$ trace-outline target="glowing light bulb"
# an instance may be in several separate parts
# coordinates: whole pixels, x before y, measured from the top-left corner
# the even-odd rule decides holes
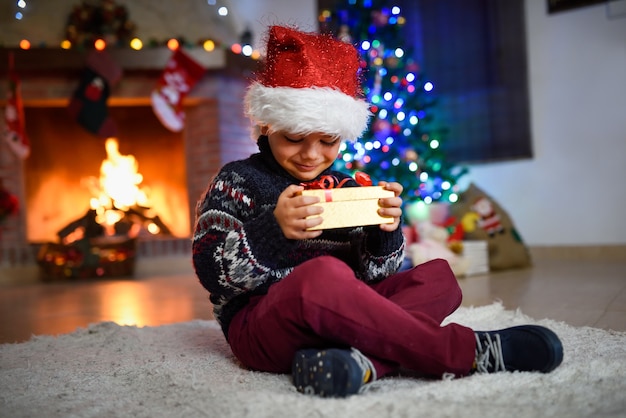
[[[206,40],[205,42],[204,40],[203,46],[204,50],[209,52],[214,50],[215,48],[215,42],[211,40]]]
[[[173,51],[178,49],[180,45],[177,39],[173,38],[169,40],[168,39],[167,45],[168,49],[172,50]]]
[[[424,85],[424,90],[428,92],[432,91],[434,87],[434,85],[430,82],[426,82]]]
[[[242,46],[241,45],[236,43],[231,46],[231,51],[236,54],[241,54],[242,50]]]
[[[130,47],[135,50],[141,50],[143,46],[143,45],[142,41],[138,38],[133,38],[130,42]]]
[[[98,39],[94,42],[94,46],[96,50],[100,51],[104,50],[106,46],[106,42],[102,39]]]
[[[20,48],[25,50],[30,49],[31,45],[29,41],[25,39],[22,39],[19,44]]]

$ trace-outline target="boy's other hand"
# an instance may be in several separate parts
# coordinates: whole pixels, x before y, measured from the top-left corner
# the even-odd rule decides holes
[[[378,212],[381,216],[394,217],[394,223],[381,224],[380,228],[385,231],[390,232],[396,230],[400,224],[402,213],[402,199],[400,196],[403,190],[402,185],[396,182],[386,182],[382,181],[377,184],[383,188],[394,192],[394,197],[383,198],[379,199],[379,208]]]
[[[301,193],[304,187],[299,185],[290,185],[280,194],[274,211],[274,215],[286,238],[291,239],[306,239],[318,237],[323,231],[319,230],[315,231],[307,231],[307,229],[318,225],[323,222],[322,218],[318,216],[307,219],[310,216],[319,215],[323,212],[323,208],[314,204],[319,202],[319,198],[311,196],[302,196]]]

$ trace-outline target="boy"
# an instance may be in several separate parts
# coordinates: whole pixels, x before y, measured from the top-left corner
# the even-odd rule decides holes
[[[328,397],[342,397],[357,393],[370,381],[403,368],[429,376],[452,374],[460,377],[475,372],[494,372],[508,370],[550,372],[562,362],[562,344],[553,332],[541,326],[521,326],[498,331],[476,332],[458,324],[440,325],[461,304],[462,294],[448,263],[437,259],[398,274],[406,245],[400,227],[402,186],[394,182],[378,183],[395,195],[379,200],[379,215],[393,218],[393,224],[311,231],[324,217],[315,197],[300,195],[305,186],[330,178],[348,182],[342,187],[359,187],[348,175],[330,170],[342,141],[358,138],[368,125],[369,105],[359,95],[359,57],[354,47],[331,38],[274,25],[269,32],[265,65],[246,93],[245,111],[258,129],[259,152],[244,160],[227,163],[212,181],[197,208],[197,219],[193,242],[193,262],[201,284],[209,291],[214,313],[235,356],[249,369],[290,374],[298,391]]]

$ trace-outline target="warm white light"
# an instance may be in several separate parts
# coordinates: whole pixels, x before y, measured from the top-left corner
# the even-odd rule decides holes
[[[253,51],[253,48],[249,45],[244,45],[242,49],[242,54],[245,56],[251,56]]]
[[[218,9],[218,14],[221,16],[227,16],[228,14],[228,8],[223,6]]]

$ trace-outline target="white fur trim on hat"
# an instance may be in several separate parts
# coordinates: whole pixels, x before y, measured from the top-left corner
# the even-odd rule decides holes
[[[294,134],[303,135],[313,133],[324,133],[345,140],[355,141],[360,137],[367,127],[370,115],[369,104],[364,100],[351,97],[336,89],[320,87],[301,88],[281,87],[270,87],[254,82],[249,88],[245,97],[245,113],[257,126],[268,126],[271,131],[282,131]]]

